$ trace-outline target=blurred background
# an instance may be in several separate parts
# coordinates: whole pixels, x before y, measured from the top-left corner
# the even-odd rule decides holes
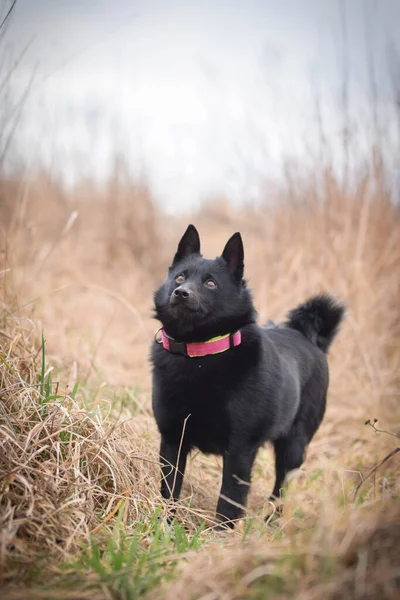
[[[400,48],[399,36],[400,6],[396,0],[308,0],[193,1],[139,0],[88,0],[84,2],[44,0],[18,0],[2,33],[2,136],[1,159],[8,169],[22,168],[31,172],[43,169],[70,185],[86,179],[104,183],[114,171],[116,159],[124,161],[132,177],[146,181],[158,206],[171,213],[191,209],[218,195],[237,203],[267,202],[273,186],[282,181],[282,169],[332,165],[342,181],[354,178],[355,171],[368,158],[372,143],[379,144],[394,184],[399,142]],[[2,0],[2,18],[11,4],[11,0]]]

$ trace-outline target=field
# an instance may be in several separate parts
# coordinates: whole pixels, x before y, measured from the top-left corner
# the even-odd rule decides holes
[[[391,200],[382,169],[374,165],[360,173],[351,188],[343,189],[329,171],[288,184],[264,206],[235,209],[223,201],[212,203],[188,217],[169,217],[156,207],[146,186],[131,181],[120,169],[103,189],[87,182],[67,191],[46,172],[35,177],[0,180],[0,581],[3,599],[118,599],[149,598],[214,600],[280,598],[314,599],[397,598],[400,590],[400,342],[400,212]],[[179,238],[190,221],[200,230],[204,254],[215,257],[231,234],[240,229],[245,243],[245,270],[261,320],[284,318],[286,311],[315,292],[330,291],[348,305],[347,318],[330,354],[331,380],[326,417],[308,452],[307,461],[287,491],[283,516],[267,526],[264,522],[274,475],[271,450],[265,447],[257,458],[247,515],[233,532],[222,533],[212,530],[221,472],[220,459],[195,454],[191,457],[183,494],[173,525],[167,523],[168,508],[159,496],[158,436],[151,412],[151,384],[148,348],[158,324],[152,317],[152,293],[163,278]]]

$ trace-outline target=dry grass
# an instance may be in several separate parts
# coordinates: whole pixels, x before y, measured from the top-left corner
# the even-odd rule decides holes
[[[150,410],[149,342],[157,324],[151,320],[151,295],[169,260],[188,219],[168,218],[155,209],[145,187],[132,184],[119,166],[107,189],[98,190],[88,183],[69,193],[44,174],[34,181],[1,182],[0,216],[3,229],[1,280],[3,302],[0,329],[0,469],[1,577],[9,597],[57,598],[54,586],[79,585],[79,592],[63,587],[58,597],[131,598],[144,593],[164,598],[289,598],[295,593],[297,598],[394,598],[400,574],[399,545],[399,454],[395,454],[363,483],[355,499],[354,490],[375,464],[399,445],[400,415],[399,389],[400,355],[400,216],[381,183],[367,173],[361,176],[354,191],[343,192],[328,172],[321,186],[303,184],[296,189],[296,199],[279,196],[268,208],[235,210],[223,205],[206,207],[192,218],[200,232],[205,255],[219,254],[229,234],[240,228],[245,242],[247,275],[262,320],[282,317],[288,309],[314,292],[332,291],[348,304],[349,315],[330,355],[331,381],[327,413],[297,480],[290,487],[283,517],[274,528],[265,528],[262,518],[274,473],[269,448],[261,451],[255,467],[247,519],[233,532],[222,535],[199,531],[199,550],[190,543],[203,518],[211,526],[220,480],[220,459],[198,455],[191,458],[178,519],[187,526],[188,538],[180,544],[181,531],[171,536],[159,510],[157,451],[158,438]],[[103,567],[109,554],[107,543],[117,533],[131,539],[140,538],[140,550],[122,572],[110,567],[103,576],[82,557],[94,535]],[[148,561],[142,573],[160,572],[159,580],[131,580],[144,556]],[[375,432],[365,421],[378,418],[376,426],[396,435]],[[184,552],[180,561],[166,560],[168,552]],[[169,581],[171,563],[181,574],[175,581]],[[46,337],[46,361],[41,351],[41,327]],[[50,585],[39,583],[45,572]],[[74,557],[83,564],[71,568]]]
[[[146,447],[146,428],[122,415],[114,420],[110,403],[88,412],[76,391],[63,390],[57,382],[51,382],[51,371],[46,369],[43,389],[41,383],[41,369],[37,358],[38,350],[34,343],[34,327],[31,322],[15,316],[4,307],[1,337],[2,432],[0,465],[1,481],[2,534],[1,555],[5,578],[16,576],[19,567],[28,567],[43,553],[49,553],[61,559],[77,549],[77,542],[98,526],[100,514],[105,523],[127,497],[131,499],[125,517],[135,520],[147,510],[155,491],[153,481],[155,474],[156,455]],[[13,560],[8,574],[8,558]]]

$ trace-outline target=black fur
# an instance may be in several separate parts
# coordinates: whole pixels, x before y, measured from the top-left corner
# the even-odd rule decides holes
[[[179,498],[188,453],[194,448],[223,456],[223,481],[216,514],[221,521],[230,524],[242,515],[248,492],[252,468],[258,450],[265,441],[273,442],[276,462],[276,479],[272,495],[278,498],[288,472],[301,466],[306,448],[321,423],[324,414],[329,377],[326,352],[336,333],[345,309],[329,296],[317,296],[290,312],[287,322],[281,326],[270,322],[265,326],[258,326],[251,295],[243,278],[244,261],[243,244],[239,233],[234,234],[227,243],[221,257],[209,261],[200,255],[200,241],[196,229],[190,225],[180,242],[166,281],[155,294],[155,315],[161,322],[167,334],[179,342],[201,342],[216,336],[241,330],[242,344],[219,354],[195,358],[171,353],[155,342],[152,347],[153,377],[153,410],[161,436],[160,456],[162,472],[161,492],[164,498]]]
[[[310,300],[290,311],[286,322],[286,326],[299,331],[308,339],[326,353],[338,331],[340,323],[344,315],[344,307],[336,302],[331,296],[324,294],[311,298]]]

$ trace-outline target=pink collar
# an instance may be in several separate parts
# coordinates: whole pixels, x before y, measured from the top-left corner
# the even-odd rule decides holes
[[[154,338],[157,343],[162,344],[165,349],[175,354],[181,354],[190,357],[199,357],[221,353],[229,349],[241,344],[241,332],[238,331],[233,334],[228,334],[212,338],[206,342],[196,343],[190,343],[178,342],[167,335],[163,328],[160,328],[156,333]]]

